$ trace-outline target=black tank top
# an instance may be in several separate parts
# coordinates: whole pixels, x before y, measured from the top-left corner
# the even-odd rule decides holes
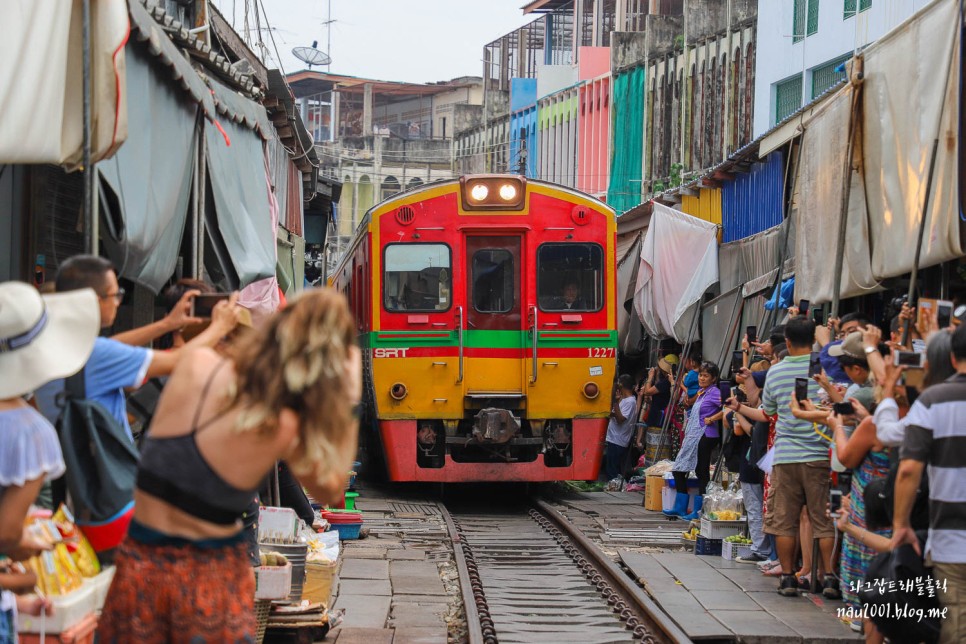
[[[199,426],[200,415],[214,378],[224,363],[223,360],[212,372],[205,383],[189,434],[172,437],[153,437],[149,434],[144,441],[137,479],[137,488],[162,500],[194,517],[219,525],[232,525],[243,517],[257,489],[241,490],[225,482],[211,467],[199,451],[195,436],[220,417],[219,413]]]

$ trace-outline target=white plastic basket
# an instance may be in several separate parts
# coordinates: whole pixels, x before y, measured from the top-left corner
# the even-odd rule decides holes
[[[728,560],[733,560],[739,557],[749,557],[752,553],[752,544],[742,544],[725,541],[723,541],[722,548],[722,558]]]
[[[722,539],[731,536],[745,533],[747,523],[745,519],[733,521],[714,521],[703,517],[701,518],[700,535],[712,539]]]

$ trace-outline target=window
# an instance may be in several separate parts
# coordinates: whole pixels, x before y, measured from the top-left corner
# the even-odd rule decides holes
[[[598,311],[603,305],[603,250],[598,244],[573,243],[552,243],[539,246],[538,255],[538,301],[541,309],[545,311]]]
[[[449,248],[442,244],[391,244],[385,248],[384,265],[384,306],[389,311],[444,311],[450,307],[450,277],[451,257]]]
[[[472,263],[472,294],[474,310],[483,313],[508,313],[514,308],[515,300],[513,257],[507,249],[483,249],[474,253]]]
[[[851,54],[847,54],[814,69],[812,73],[812,85],[811,98],[814,99],[839,82],[846,78],[845,63],[851,58]]]
[[[871,8],[872,4],[872,0],[844,0],[844,20],[855,16],[859,12],[865,11]]]
[[[799,109],[802,103],[802,77],[799,75],[776,84],[775,103],[775,124],[779,123]]]
[[[813,35],[818,32],[819,0],[793,0],[793,44],[802,41],[805,37]]]

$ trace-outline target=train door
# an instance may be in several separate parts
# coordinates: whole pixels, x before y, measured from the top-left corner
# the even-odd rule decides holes
[[[523,269],[523,235],[467,235],[465,243],[466,272],[467,278],[465,349],[468,353],[467,367],[464,378],[466,395],[473,397],[489,394],[522,396],[524,391],[523,373],[520,364],[522,356],[522,339],[528,327],[522,294],[526,292],[522,282],[527,273]]]

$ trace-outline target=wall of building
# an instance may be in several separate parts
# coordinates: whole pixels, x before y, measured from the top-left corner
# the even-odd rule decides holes
[[[818,3],[818,23],[816,33],[793,43],[793,24],[795,0],[758,0],[758,52],[755,77],[754,136],[759,136],[776,124],[776,83],[795,77],[803,78],[802,106],[811,100],[812,72],[817,68],[848,53],[862,48],[879,38],[927,4],[929,0],[872,0],[871,7],[850,18],[844,18],[844,0],[818,2],[818,0],[797,0]]]
[[[609,181],[611,129],[611,77],[609,73],[583,82],[578,91],[579,110],[578,125],[578,161],[576,183],[578,189],[601,198],[606,196]]]
[[[578,92],[576,87],[570,87],[538,101],[538,132],[537,139],[538,153],[537,158],[539,178],[572,187],[576,184],[578,102]]]

